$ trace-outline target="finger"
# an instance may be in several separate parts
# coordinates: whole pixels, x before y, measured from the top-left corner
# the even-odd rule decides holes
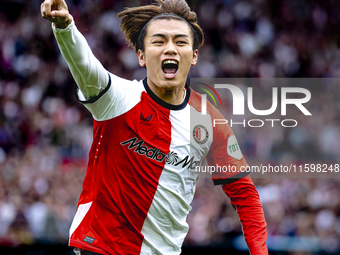
[[[51,16],[51,12],[52,2],[53,4],[52,0],[45,0],[44,5],[43,11],[44,15],[49,17]]]
[[[42,14],[42,17],[47,20],[51,22],[55,22],[55,18],[50,16],[48,16],[44,14]]]
[[[62,18],[66,18],[64,19],[68,18],[69,12],[67,11],[61,11],[53,10],[51,13],[51,17],[54,18],[58,17]]]
[[[41,13],[42,17],[45,17],[46,16],[45,7],[45,3],[44,1],[41,5]]]

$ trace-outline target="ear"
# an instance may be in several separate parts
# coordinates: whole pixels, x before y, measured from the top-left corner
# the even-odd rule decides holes
[[[191,64],[192,66],[196,65],[198,57],[198,49],[196,49],[195,51],[194,49],[193,58]]]
[[[146,65],[145,61],[145,57],[144,53],[140,50],[138,50],[138,56],[139,64],[141,67],[145,67],[145,63]]]

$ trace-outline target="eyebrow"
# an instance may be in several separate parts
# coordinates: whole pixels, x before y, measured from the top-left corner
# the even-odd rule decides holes
[[[164,34],[156,33],[158,34],[153,34],[152,37],[162,37],[166,38],[167,36]],[[188,35],[184,34],[177,34],[173,36],[175,37],[173,38],[184,37],[188,37]]]

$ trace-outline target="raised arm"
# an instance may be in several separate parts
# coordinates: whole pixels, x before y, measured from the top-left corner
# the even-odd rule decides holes
[[[41,16],[54,24],[52,24],[54,34],[61,52],[65,59],[75,80],[85,99],[89,99],[98,95],[108,85],[109,79],[108,73],[98,60],[93,54],[84,37],[78,30],[75,25],[72,17],[69,13],[67,5],[64,0],[45,0],[41,6]]]

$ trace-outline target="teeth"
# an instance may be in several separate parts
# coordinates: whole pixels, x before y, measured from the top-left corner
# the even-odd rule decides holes
[[[173,60],[165,60],[163,61],[163,65],[166,64],[173,64],[177,65],[179,63],[177,61]]]

